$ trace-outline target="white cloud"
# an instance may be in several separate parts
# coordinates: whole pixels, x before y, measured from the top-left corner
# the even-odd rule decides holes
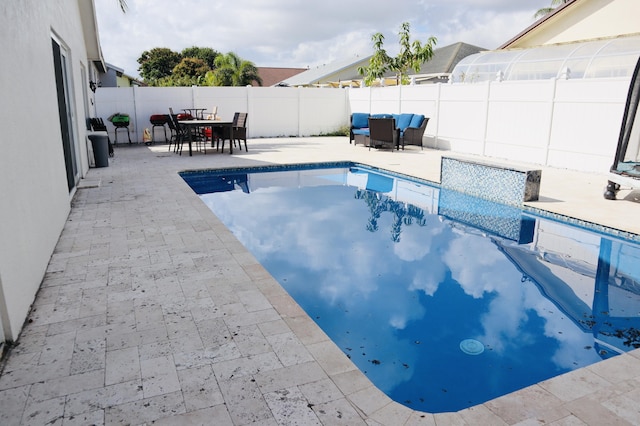
[[[313,67],[355,55],[367,55],[371,53],[371,35],[379,31],[385,35],[385,46],[391,54],[397,45],[397,33],[402,22],[410,21],[412,38],[424,42],[428,36],[437,36],[439,48],[460,41],[491,49],[508,40],[531,23],[536,9],[526,2],[515,2],[508,0],[455,0],[444,2],[417,0],[400,0],[394,3],[374,3],[364,0],[305,2],[290,0],[238,0],[231,2],[203,0],[128,0],[129,10],[124,14],[120,11],[117,0],[95,0],[101,44],[105,61],[123,69],[130,75],[138,75],[137,59],[143,51],[158,47],[167,47],[177,52],[190,46],[209,47],[224,53],[232,51],[259,66]]]

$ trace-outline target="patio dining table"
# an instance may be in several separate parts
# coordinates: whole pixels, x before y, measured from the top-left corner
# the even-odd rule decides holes
[[[178,123],[187,127],[188,128],[204,128],[208,127],[211,128],[212,136],[212,147],[213,145],[213,136],[214,128],[219,127],[228,127],[230,130],[230,142],[229,146],[230,150],[230,154],[233,154],[233,121],[207,120],[196,119],[194,120],[179,120]],[[189,155],[192,156],[192,146],[193,140],[191,131],[189,131],[188,134]],[[223,149],[224,147],[224,141],[223,143]]]

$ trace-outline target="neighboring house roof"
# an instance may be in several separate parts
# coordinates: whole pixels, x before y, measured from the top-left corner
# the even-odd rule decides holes
[[[348,86],[350,82],[356,80],[362,80],[363,77],[358,73],[358,68],[368,66],[371,55],[365,57],[349,58],[314,68],[282,81],[281,85],[294,86],[331,85],[335,86],[337,82],[346,82]],[[457,63],[465,57],[478,52],[486,50],[486,49],[461,42],[459,42],[434,50],[433,58],[423,64],[420,70],[420,76],[441,76],[451,73]],[[385,77],[393,77],[396,73],[388,72]],[[424,81],[429,78],[423,78]]]
[[[497,50],[521,48],[527,48],[545,45],[566,43],[615,37],[640,33],[640,20],[636,19],[640,11],[640,2],[636,0],[570,0],[544,16],[500,46]]]
[[[308,70],[305,68],[293,68],[271,67],[258,67],[258,73],[262,81],[262,86],[266,87],[273,86],[284,80],[293,76],[301,73]],[[255,81],[251,84],[254,86],[259,86]]]
[[[349,80],[361,78],[357,71],[358,67],[368,65],[370,56],[363,57],[347,58],[337,61],[312,68],[284,80],[280,82],[281,85],[292,86],[309,86],[319,84],[325,84],[331,81]]]
[[[459,42],[441,48],[435,49],[433,53],[433,57],[428,61],[423,64],[420,70],[420,74],[436,74],[451,73],[458,62],[468,56],[487,49],[461,42]]]

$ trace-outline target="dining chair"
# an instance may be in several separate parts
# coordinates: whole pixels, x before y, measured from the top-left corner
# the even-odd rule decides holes
[[[244,141],[245,151],[248,151],[247,146],[247,132],[246,125],[248,114],[246,113],[237,113],[234,115],[233,132],[234,140],[238,142],[238,147],[241,151],[242,147],[242,141]]]
[[[370,139],[369,150],[371,149],[371,146],[377,147],[391,147],[392,151],[395,146],[399,151],[399,144],[400,140],[399,131],[396,127],[395,120],[394,118],[369,118]]]
[[[230,144],[237,145],[241,151],[242,146],[241,144],[244,140],[245,147],[245,151],[247,151],[246,133],[246,125],[248,114],[235,112],[231,127],[224,127],[216,145],[216,151],[218,148],[220,140],[222,140],[222,146],[221,151],[224,151],[225,140],[228,139]],[[231,137],[231,130],[233,130],[233,137]]]
[[[178,120],[178,115],[174,113],[172,108],[169,108],[169,127],[175,129],[174,152],[178,153],[181,155],[184,142],[187,141],[190,136],[189,133],[189,129],[185,126],[180,124]],[[170,148],[170,143],[169,148]]]

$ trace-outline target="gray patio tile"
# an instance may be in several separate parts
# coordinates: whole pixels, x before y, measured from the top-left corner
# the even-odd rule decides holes
[[[63,422],[63,426],[85,426],[89,425],[94,426],[104,426],[104,410],[96,410],[92,411],[73,416],[69,416],[65,415]]]
[[[417,411],[412,413],[408,420],[406,422],[404,426],[436,426],[435,417],[433,414],[429,413],[417,412]],[[501,425],[505,422],[497,422],[496,425]],[[485,424],[485,423],[471,423],[469,424]],[[486,423],[487,425],[492,423]]]
[[[54,398],[42,401],[36,401],[30,398],[28,400],[22,418],[21,425],[32,425],[36,426],[45,425],[62,425],[65,405],[65,397],[61,396],[61,397]]]
[[[161,342],[157,342],[146,344],[141,345],[137,347],[139,352],[139,356],[140,360],[146,360],[150,359],[169,355],[173,353],[173,349],[169,341],[165,341]]]
[[[174,361],[172,356],[168,355],[169,356],[140,361],[140,365],[143,388],[143,392],[146,399],[154,396],[180,391],[180,385]]]
[[[226,381],[242,377],[252,376],[262,372],[266,372],[282,368],[282,365],[274,353],[269,352],[261,354],[217,362],[211,365],[219,382]]]
[[[53,336],[47,336],[43,346],[41,348],[41,355],[39,360],[39,364],[47,364],[53,362],[67,360],[71,360],[73,355],[74,349],[75,331],[65,333]]]
[[[357,392],[371,386],[370,380],[358,369],[353,369],[346,372],[333,375],[331,375],[331,379],[344,394],[347,395]]]
[[[254,375],[255,380],[263,393],[267,393],[296,386],[300,386],[317,382],[321,380],[327,379],[327,375],[316,362],[308,362],[308,363],[291,366],[284,368],[275,368],[268,371],[263,370]]]
[[[640,359],[636,357],[627,354],[623,354],[591,365],[586,368],[604,378],[610,382],[623,381],[633,377],[640,377]]]
[[[177,334],[169,340],[173,353],[185,352],[198,351],[206,348],[200,338],[200,335],[197,329],[182,332]]]
[[[314,321],[305,314],[295,317],[286,317],[283,319],[304,345],[308,345],[323,342],[329,340],[329,338]]]
[[[3,420],[7,426],[14,426],[19,425],[29,396],[30,384],[0,391],[0,412],[2,415]]]
[[[238,291],[238,296],[240,300],[245,306],[246,310],[249,312],[259,311],[272,308],[271,304],[260,291],[256,289],[257,290],[250,290]]]
[[[185,402],[185,405],[188,412],[216,406],[224,403],[224,399],[221,392],[211,366],[206,365],[192,368],[178,370],[178,375]]]
[[[206,426],[210,425],[221,426],[233,426],[234,424],[225,406],[218,406],[189,412],[159,419],[153,421],[153,426],[173,426],[177,425],[184,426]]]
[[[291,296],[285,293],[280,295],[270,296],[269,299],[274,308],[277,310],[280,315],[286,318],[289,317],[295,317],[306,316],[304,311],[295,301]]]
[[[276,421],[280,424],[320,425],[322,424],[314,412],[311,405],[299,389],[295,387],[279,390],[263,395]]]
[[[632,424],[636,424],[636,422],[631,423],[626,420],[616,416],[615,413],[603,405],[597,400],[592,398],[592,396],[588,396],[569,402],[564,406],[572,415],[589,425],[595,425],[628,426]]]
[[[314,360],[314,359],[306,348],[291,331],[290,333],[285,333],[268,336],[266,339],[284,366],[287,366],[306,363]]]
[[[196,322],[196,326],[200,336],[200,338],[204,346],[207,347],[218,345],[230,342],[231,334],[223,318],[222,311],[218,311],[216,307],[216,312],[220,312],[220,317],[201,320]]]
[[[70,370],[71,358],[63,360],[56,361],[46,364],[30,365],[18,366],[14,365],[10,368],[6,366],[0,377],[0,390],[31,384],[56,378],[65,377],[69,375]]]
[[[100,388],[104,387],[104,372],[101,370],[71,375],[43,381],[36,383],[32,385],[29,394],[30,398],[36,401],[42,401],[88,390]]]
[[[136,323],[136,330],[141,331],[153,329],[164,322],[164,316],[162,307],[156,304],[148,304],[142,301],[142,304],[134,307],[134,312]]]
[[[137,346],[144,344],[163,342],[168,341],[167,331],[163,324],[156,328],[143,331],[134,331],[122,333],[114,333],[107,337],[107,350],[123,349],[125,348]]]
[[[314,382],[298,385],[298,387],[310,403],[314,405],[324,404],[324,403],[340,399],[344,397],[343,393],[342,393],[331,379],[325,378]]]
[[[243,356],[248,356],[260,354],[271,351],[271,347],[269,343],[262,333],[257,325],[253,324],[248,326],[238,327],[231,330],[232,332],[233,340]]]
[[[271,411],[257,385],[254,380],[250,375],[239,377],[235,377],[229,380],[219,381],[219,384],[234,425],[244,425],[253,423],[260,424],[269,424],[270,420],[274,425],[277,424]]]
[[[356,369],[354,365],[340,349],[331,341],[327,340],[322,342],[307,345],[307,348],[315,359],[330,376],[332,376],[350,371]]]
[[[312,409],[320,420],[325,425],[342,425],[349,426],[368,425],[349,402],[343,398],[326,403],[313,405]]]
[[[512,393],[487,402],[484,405],[505,421],[510,424],[522,421],[528,418],[538,418],[544,413],[552,409],[562,407],[562,401],[541,387],[534,385],[517,392]],[[554,416],[554,421],[569,414],[566,410],[563,415]]]
[[[640,389],[635,389],[621,395],[613,397],[607,400],[602,402],[602,405],[610,410],[619,417],[633,424],[638,422],[640,418]]]
[[[104,380],[106,385],[133,381],[141,379],[140,357],[138,347],[134,346],[128,348],[113,350],[106,352],[106,362]]]
[[[266,337],[278,334],[287,333],[291,332],[291,330],[286,322],[282,319],[278,319],[278,320],[266,322],[258,325],[263,335]]]
[[[501,426],[505,426],[508,424],[506,422],[491,411],[484,405],[478,405],[460,411],[459,413],[461,418],[468,424],[489,425]]]
[[[164,394],[131,402],[110,406],[105,409],[105,425],[114,425],[129,424],[131,419],[135,419],[136,423],[141,424],[147,423],[186,412],[181,391],[177,391],[172,393]]]
[[[225,317],[225,321],[231,330],[234,327],[239,327],[258,324],[279,319],[281,318],[274,309],[271,308],[260,311],[243,313],[242,314],[230,315],[229,314]],[[225,305],[226,308],[229,305]]]
[[[97,339],[82,341],[77,341],[75,345],[71,345],[73,349],[73,355],[71,365],[71,374],[76,374],[96,370],[104,370],[105,364],[106,343],[105,338],[97,338]]]
[[[242,356],[235,342],[230,341],[230,342],[224,344],[208,347],[201,350],[197,350],[188,352],[174,352],[173,356],[177,370],[209,365],[237,359],[241,358]]]
[[[457,413],[437,413],[433,415],[434,420],[437,426],[441,424],[451,426],[465,426],[466,424],[460,414],[456,412]]]
[[[373,385],[355,392],[347,396],[347,399],[353,403],[366,417],[371,416],[392,402],[392,400]]]
[[[370,418],[378,422],[383,425],[387,425],[396,423],[404,425],[413,413],[413,410],[403,405],[395,403],[390,403],[383,407],[379,410],[373,413]]]
[[[599,389],[611,386],[610,382],[607,381],[601,377],[587,369],[579,369],[553,378],[539,383],[538,385],[551,393],[563,401],[568,401],[582,397]]]

